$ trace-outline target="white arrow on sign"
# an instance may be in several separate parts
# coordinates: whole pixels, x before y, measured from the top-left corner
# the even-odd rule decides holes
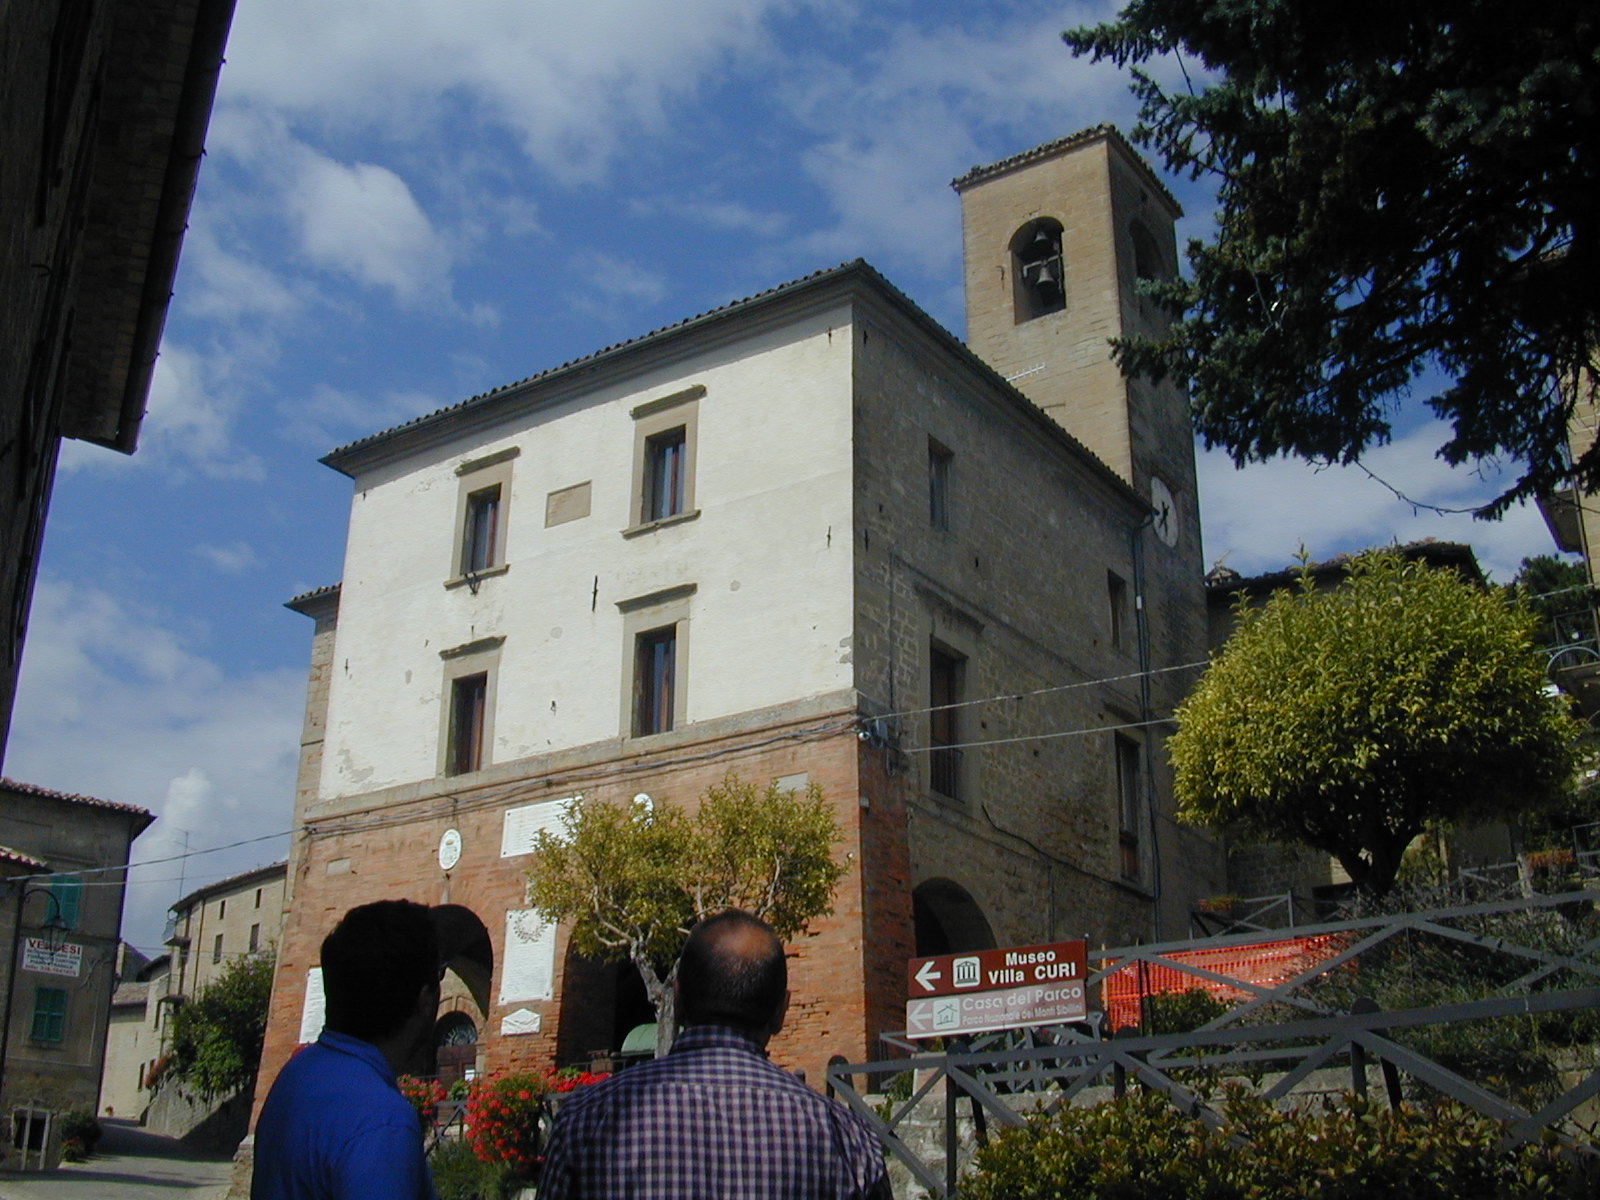
[[[936,969],[935,962],[930,960],[919,969],[914,978],[925,990],[930,992],[934,990],[933,981],[942,978],[942,972]]]
[[[932,1005],[931,1001],[911,1001],[907,1003],[906,1015],[908,1030],[917,1033],[924,1032],[931,1027]]]

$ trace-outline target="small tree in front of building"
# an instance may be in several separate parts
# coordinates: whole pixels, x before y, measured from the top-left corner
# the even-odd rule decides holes
[[[1181,818],[1269,840],[1297,841],[1334,855],[1361,889],[1380,895],[1391,887],[1405,848],[1429,823],[1506,817],[1559,800],[1576,767],[1578,726],[1545,691],[1544,658],[1534,649],[1534,615],[1456,575],[1384,551],[1357,557],[1343,586],[1318,591],[1307,571],[1298,590],[1277,592],[1261,608],[1240,607],[1238,627],[1176,715],[1178,730],[1169,741]]]
[[[673,995],[677,955],[690,928],[701,918],[729,908],[740,908],[768,922],[785,940],[802,930],[810,919],[830,913],[833,891],[845,868],[833,860],[832,848],[842,835],[824,795],[814,784],[803,792],[786,792],[773,785],[764,789],[730,774],[705,792],[695,813],[638,797],[628,804],[575,801],[564,814],[561,833],[541,832],[536,840],[528,878],[528,902],[548,923],[571,921],[571,944],[579,954],[605,961],[629,960],[638,970],[657,1018],[657,1055],[670,1048],[675,1022]]]
[[[194,1000],[176,1009],[171,1023],[171,1049],[160,1078],[174,1082],[183,1090],[206,1100],[230,1097],[254,1085],[265,1034],[274,965],[272,954],[256,953],[233,959],[213,983],[202,990]]]

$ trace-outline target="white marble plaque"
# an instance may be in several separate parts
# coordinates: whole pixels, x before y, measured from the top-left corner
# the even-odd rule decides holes
[[[531,1034],[541,1032],[541,1014],[525,1008],[520,1008],[503,1017],[500,1030],[501,1036],[513,1036]]]
[[[308,969],[300,1030],[298,1040],[302,1044],[316,1041],[325,1024],[325,998],[320,967]]]
[[[512,910],[507,912],[503,968],[499,1003],[533,1000],[547,1000],[552,998],[556,927],[544,923],[534,910]]]
[[[547,829],[556,834],[562,832],[561,820],[567,805],[579,801],[580,795],[507,809],[504,816],[501,857],[514,857],[532,852],[534,839],[539,832]]]

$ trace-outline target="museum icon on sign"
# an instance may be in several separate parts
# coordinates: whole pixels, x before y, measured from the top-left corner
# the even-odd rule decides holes
[[[980,958],[974,956],[955,958],[951,964],[952,982],[953,986],[959,988],[979,987],[981,980]]]

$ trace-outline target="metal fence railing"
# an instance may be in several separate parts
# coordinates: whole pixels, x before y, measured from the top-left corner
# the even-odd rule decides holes
[[[1391,1103],[1409,1093],[1444,1095],[1502,1124],[1508,1145],[1551,1134],[1592,1151],[1592,1136],[1572,1123],[1573,1110],[1600,1094],[1600,1048],[1591,1040],[1575,1048],[1569,1086],[1551,1085],[1534,1103],[1428,1051],[1439,1030],[1510,1021],[1540,1022],[1571,1032],[1579,1013],[1600,1006],[1600,940],[1590,919],[1600,891],[1575,892],[1297,928],[1295,940],[1319,939],[1332,948],[1315,962],[1274,981],[1226,970],[1227,950],[1264,945],[1259,933],[1092,953],[1090,988],[1129,972],[1158,970],[1214,994],[1225,990],[1234,1001],[1226,1011],[1192,1031],[1159,1035],[1132,1028],[1106,1039],[1098,1026],[1057,1026],[930,1051],[895,1034],[884,1039],[910,1056],[856,1064],[835,1061],[827,1071],[828,1090],[875,1126],[888,1151],[931,1196],[956,1196],[963,1144],[957,1109],[962,1101],[970,1110],[971,1144],[984,1144],[990,1123],[1018,1126],[1031,1114],[1122,1092],[1131,1082],[1163,1094],[1178,1108],[1218,1127],[1226,1117],[1195,1084],[1195,1074],[1246,1081],[1274,1101],[1336,1077],[1363,1094],[1374,1071]],[[1459,997],[1464,979],[1476,980],[1481,996],[1385,1010],[1361,993],[1384,963],[1415,961],[1447,974],[1445,991]],[[932,1101],[942,1100],[941,1154],[923,1155],[905,1134],[913,1117],[926,1116]],[[916,1081],[908,1098],[894,1102],[881,1095],[889,1078],[909,1071]]]

